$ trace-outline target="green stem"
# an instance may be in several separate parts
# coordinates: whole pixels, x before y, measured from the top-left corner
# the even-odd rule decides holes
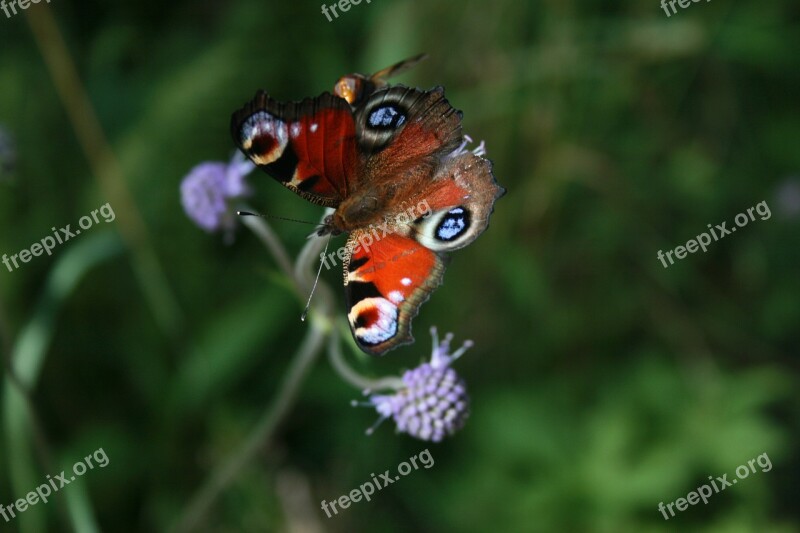
[[[222,465],[214,472],[192,500],[173,531],[179,533],[198,530],[205,517],[218,498],[252,460],[271,440],[279,424],[286,416],[296,400],[302,383],[323,346],[327,331],[313,322],[303,342],[293,358],[291,366],[272,405],[267,409],[243,445]]]
[[[120,234],[131,252],[133,268],[150,308],[158,324],[174,342],[178,339],[182,325],[182,314],[148,236],[147,228],[128,189],[123,170],[108,141],[59,28],[48,6],[42,5],[36,9],[26,10],[25,14],[46,66],[81,147],[102,192],[114,209]]]
[[[32,434],[45,468],[53,469],[43,430],[38,423],[30,393],[35,388],[55,331],[55,323],[61,307],[92,267],[118,253],[121,249],[117,235],[112,232],[104,232],[90,236],[68,249],[56,263],[50,273],[32,318],[18,336],[9,358],[3,397],[3,432],[7,442],[9,467],[12,489],[16,495],[24,495],[40,484],[43,476],[37,471],[31,449],[30,439]],[[86,497],[80,500],[73,498],[67,501],[68,517],[77,531],[95,531],[92,509]],[[32,512],[23,513],[17,518],[20,531],[44,531],[43,512]],[[84,490],[79,486],[69,489],[74,492]]]
[[[253,216],[242,216],[240,218],[242,223],[251,230],[272,254],[282,271],[290,278],[294,277],[292,265],[290,258],[284,247],[272,228],[261,219]],[[253,211],[249,207],[244,206],[239,210],[246,211]]]
[[[357,388],[364,390],[374,391],[388,389],[401,389],[404,385],[402,379],[395,377],[389,377],[377,379],[373,379],[362,376],[350,367],[343,356],[338,333],[334,331],[329,338],[328,350],[329,360],[333,368],[342,379]]]
[[[222,493],[232,484],[243,470],[273,438],[281,422],[287,416],[299,395],[301,385],[324,346],[325,338],[331,331],[332,319],[330,315],[332,307],[329,289],[320,283],[311,315],[309,330],[296,353],[277,393],[244,443],[225,462],[215,469],[184,510],[172,530],[177,533],[197,530]],[[283,246],[263,219],[255,217],[244,217],[245,224],[261,239],[289,277],[299,295],[310,286],[312,267],[322,248],[324,239],[314,237],[302,248],[294,270],[288,263],[288,257]]]

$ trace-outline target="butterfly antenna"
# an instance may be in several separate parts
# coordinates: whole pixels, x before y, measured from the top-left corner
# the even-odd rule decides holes
[[[263,218],[269,218],[274,219],[294,222],[308,224],[316,226],[320,226],[319,223],[289,218],[272,215],[259,214],[246,211],[238,211],[235,213],[239,216],[253,216]]]
[[[321,261],[315,280],[308,298],[308,300],[304,310],[301,316],[301,321],[305,321],[305,320],[310,309],[311,300],[316,289],[323,265],[323,261]],[[325,247],[323,254],[323,258],[327,253],[328,248],[332,235],[333,234],[329,234]]]
[[[396,76],[410,69],[420,62],[428,58],[428,53],[422,53],[410,58],[406,59],[373,74],[370,78],[372,80],[378,80]]]

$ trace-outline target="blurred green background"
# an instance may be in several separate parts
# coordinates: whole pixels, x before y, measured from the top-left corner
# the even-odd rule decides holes
[[[799,531],[800,344],[800,149],[800,7],[794,2],[698,2],[668,18],[657,2],[568,2],[372,0],[328,22],[315,2],[114,2],[53,0],[0,22],[0,127],[14,139],[15,169],[0,176],[0,253],[13,254],[110,201],[118,216],[13,272],[0,267],[0,312],[5,360],[13,359],[30,399],[22,402],[5,367],[0,473],[0,503],[7,505],[101,446],[111,461],[0,528],[4,531],[163,531],[172,526],[210,475],[238,451],[273,400],[308,326],[298,320],[303,305],[257,238],[243,229],[231,245],[194,227],[180,207],[180,179],[201,160],[228,160],[234,149],[228,130],[229,116],[261,87],[283,101],[318,95],[347,72],[370,73],[424,50],[431,58],[395,81],[426,87],[443,84],[453,105],[464,111],[464,132],[486,141],[497,179],[509,192],[498,202],[489,230],[471,246],[454,254],[444,282],[413,323],[417,342],[376,360],[350,357],[364,375],[394,375],[430,356],[430,325],[477,343],[454,367],[468,383],[473,412],[463,432],[437,446],[395,434],[389,422],[367,437],[376,412],[349,406],[361,393],[340,379],[323,356],[314,364],[283,424],[208,510],[200,531]],[[436,462],[329,519],[318,502],[337,497],[427,448]],[[665,269],[655,256],[765,200],[773,213]],[[773,465],[665,522],[656,505],[670,502],[765,452]],[[322,211],[254,172],[254,209],[314,221]],[[304,244],[308,226],[279,222],[271,224],[293,257]],[[324,272],[343,315],[340,271]]]

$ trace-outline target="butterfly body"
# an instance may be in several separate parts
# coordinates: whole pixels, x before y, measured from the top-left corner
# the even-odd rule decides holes
[[[505,191],[495,183],[489,160],[462,149],[461,113],[448,104],[441,87],[426,91],[396,85],[358,93],[356,105],[327,92],[315,98],[291,103],[277,102],[260,91],[252,101],[232,115],[231,130],[236,145],[261,168],[290,190],[316,204],[336,208],[320,233],[350,234],[345,248],[344,280],[350,326],[357,344],[367,353],[378,354],[411,341],[411,319],[441,281],[447,259],[445,253],[467,245],[486,229],[494,203]]]

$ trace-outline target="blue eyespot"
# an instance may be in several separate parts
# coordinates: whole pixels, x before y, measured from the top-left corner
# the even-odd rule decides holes
[[[457,238],[469,229],[470,223],[470,219],[469,212],[460,206],[449,211],[442,219],[436,229],[435,233],[437,240],[448,242]]]
[[[371,127],[381,129],[397,129],[404,123],[406,119],[404,115],[393,105],[387,105],[378,108],[371,112],[369,116],[368,121]]]

